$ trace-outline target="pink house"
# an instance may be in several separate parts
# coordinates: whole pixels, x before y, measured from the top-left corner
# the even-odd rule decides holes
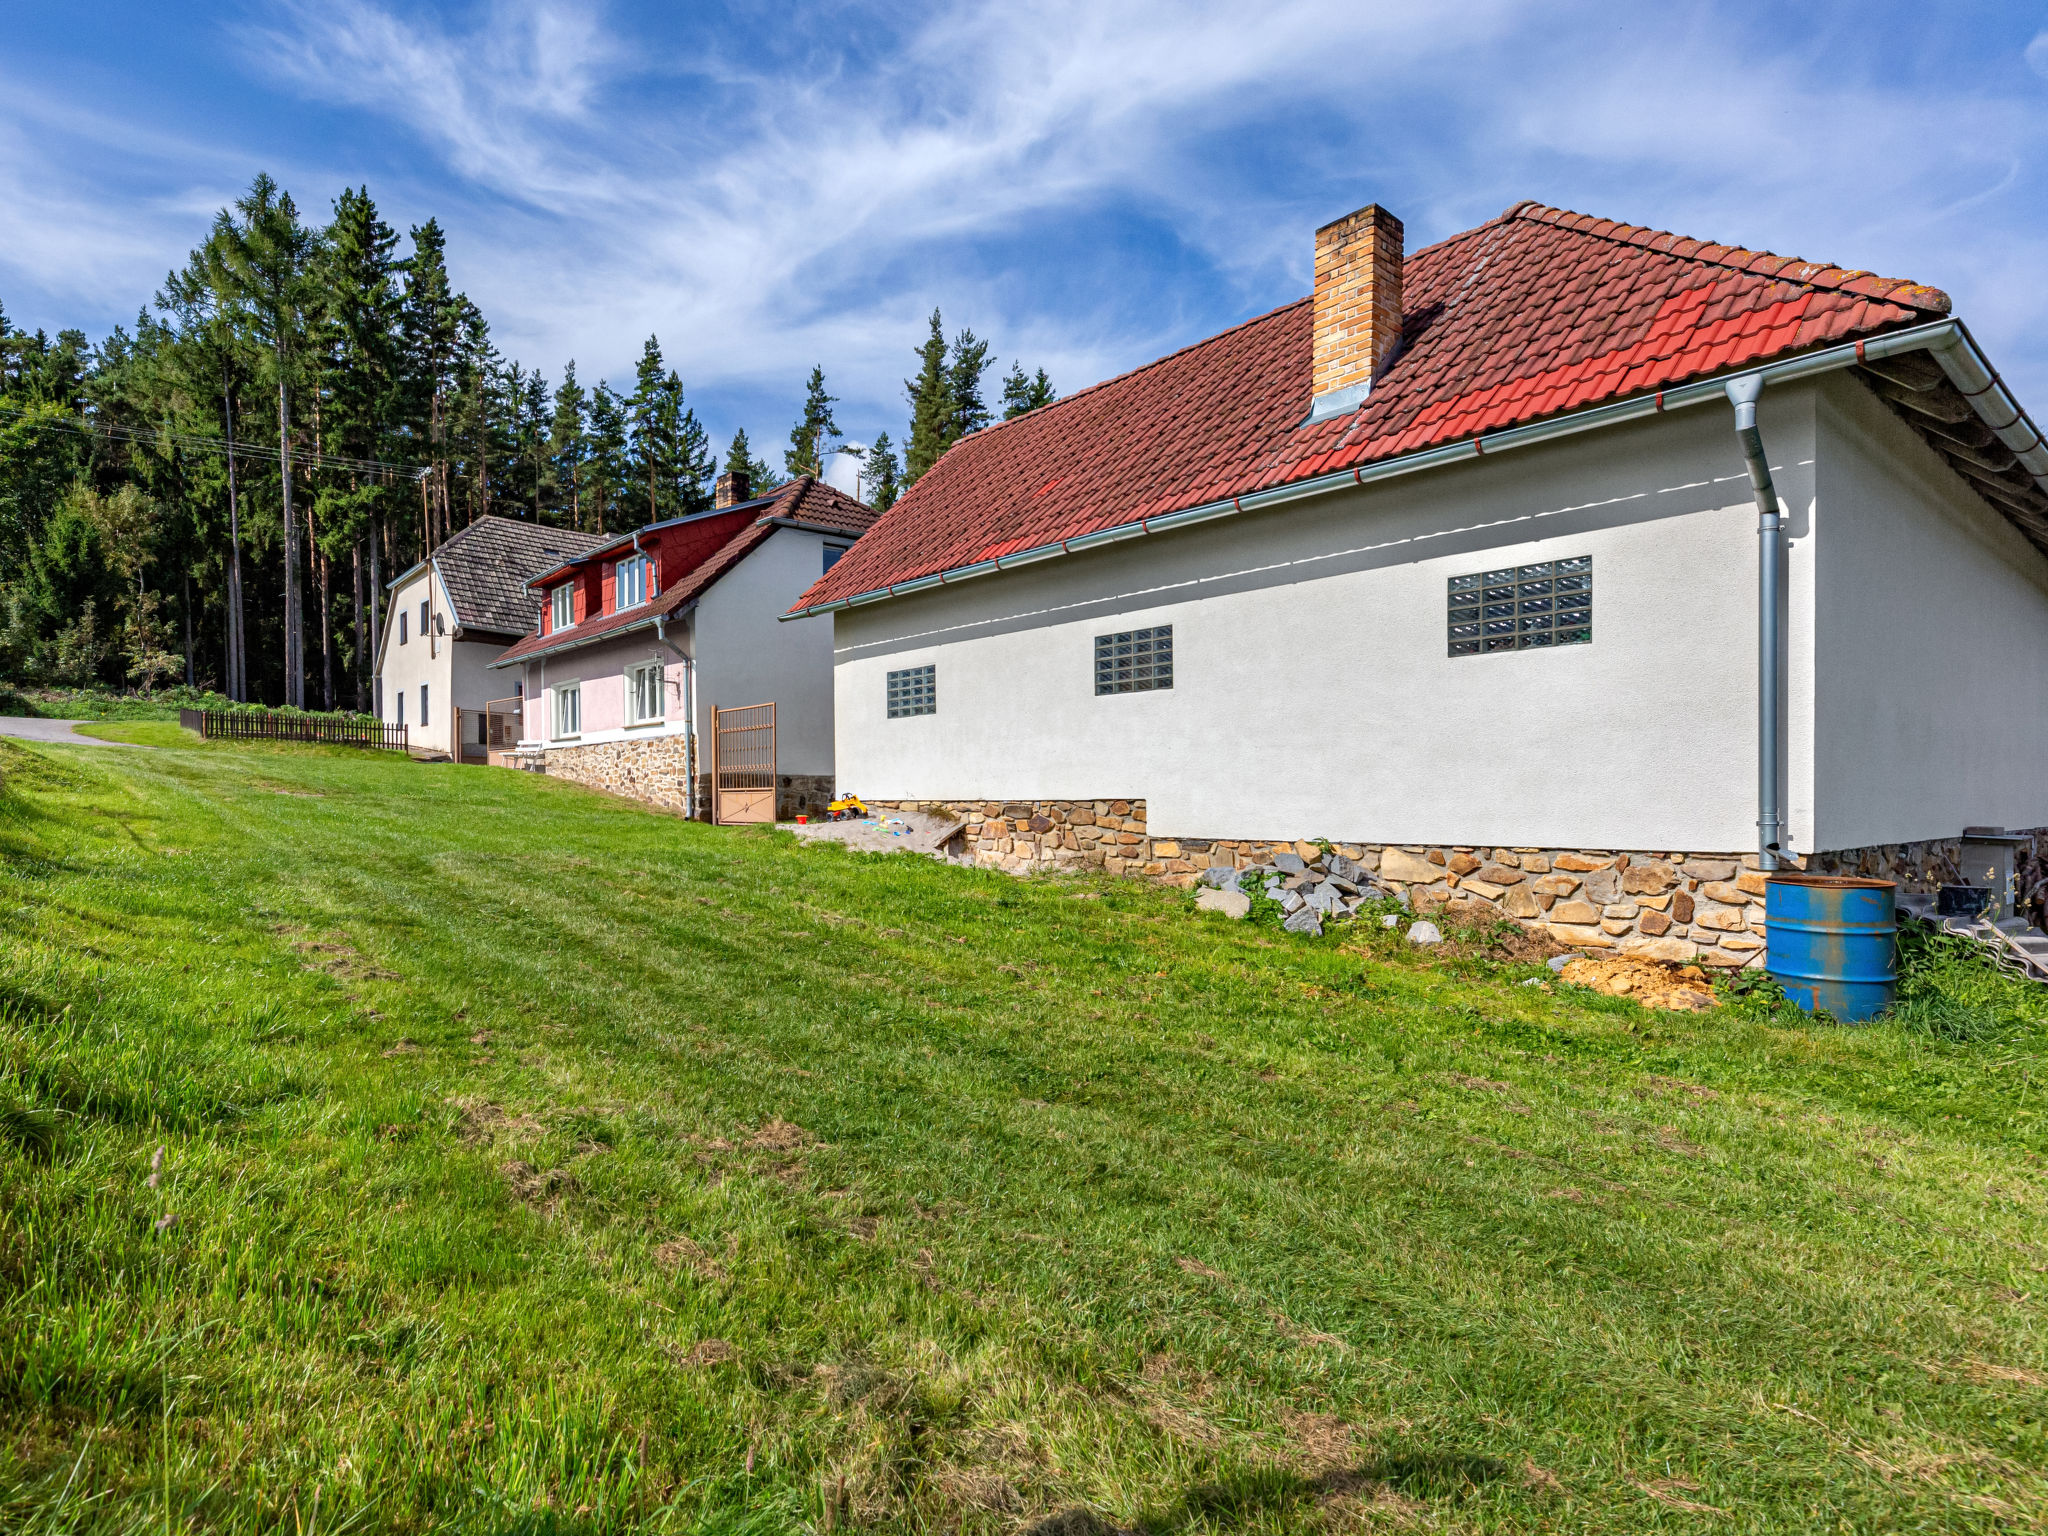
[[[754,499],[743,475],[721,476],[712,510],[628,532],[544,571],[529,583],[538,611],[534,630],[491,664],[518,672],[525,711],[513,763],[702,817],[713,814],[714,711],[772,705],[773,732],[763,729],[770,711],[727,717],[727,768],[744,752],[757,773],[772,778],[774,815],[822,812],[834,789],[832,639],[824,627],[781,624],[778,617],[867,530],[877,513],[809,475]],[[735,736],[735,719],[751,729]]]

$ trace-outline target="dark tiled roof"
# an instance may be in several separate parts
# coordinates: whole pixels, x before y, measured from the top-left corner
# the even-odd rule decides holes
[[[1936,289],[1704,242],[1524,202],[1486,224],[1409,256],[1405,265],[1403,347],[1359,410],[1310,425],[1312,301],[1303,299],[1139,369],[959,441],[797,605],[808,607],[1134,521],[1327,473],[1945,314],[1950,300]]]
[[[452,536],[433,552],[432,558],[455,609],[457,626],[465,630],[515,635],[530,631],[535,621],[535,600],[527,585],[533,576],[604,543],[597,535],[541,526],[487,514]]]
[[[586,620],[572,629],[541,635],[530,633],[506,651],[497,665],[539,653],[566,650],[677,611],[693,601],[747,555],[767,541],[780,523],[797,522],[856,540],[874,524],[879,513],[812,476],[802,476],[760,498],[737,505],[705,521],[713,526],[731,527],[722,518],[731,518],[739,525],[721,541],[715,543],[648,604]],[[609,541],[587,553],[600,555],[612,547]]]

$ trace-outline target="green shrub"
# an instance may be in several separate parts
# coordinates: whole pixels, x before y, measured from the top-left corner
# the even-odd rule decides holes
[[[1987,1041],[2048,1020],[2048,989],[2001,969],[1991,954],[1977,941],[1916,920],[1902,919],[1897,940],[1898,994],[1888,1016],[1909,1030],[1952,1042]]]

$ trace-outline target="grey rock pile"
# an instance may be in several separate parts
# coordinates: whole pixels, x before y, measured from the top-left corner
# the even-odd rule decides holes
[[[1282,927],[1291,932],[1318,935],[1326,922],[1349,921],[1365,903],[1386,898],[1389,894],[1364,867],[1339,852],[1327,852],[1311,862],[1293,851],[1275,853],[1272,863],[1242,868],[1215,866],[1201,874],[1197,906],[1239,919],[1249,914],[1252,894],[1262,894],[1278,902],[1286,913]]]

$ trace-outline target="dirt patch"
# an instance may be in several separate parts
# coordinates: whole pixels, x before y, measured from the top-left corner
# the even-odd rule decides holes
[[[455,1131],[458,1141],[470,1146],[479,1146],[492,1140],[500,1135],[540,1129],[539,1122],[529,1115],[510,1116],[501,1105],[488,1101],[459,1099],[450,1101],[459,1112]]]
[[[713,1338],[699,1341],[683,1358],[681,1363],[688,1368],[704,1368],[733,1362],[740,1358],[740,1351],[726,1340]]]
[[[837,842],[855,850],[881,852],[907,851],[943,857],[942,848],[961,832],[963,823],[914,812],[904,812],[863,819],[835,822],[785,823],[781,826],[805,842]]]
[[[1022,1507],[1022,1497],[1007,1478],[992,1469],[941,1464],[931,1469],[930,1476],[934,1488],[948,1503],[970,1509],[998,1513],[1014,1513]]]
[[[1652,1075],[1645,1078],[1641,1087],[1635,1090],[1639,1098],[1654,1095],[1683,1096],[1697,1102],[1708,1102],[1718,1099],[1720,1095],[1716,1090],[1702,1085]]]
[[[578,1187],[575,1178],[564,1169],[539,1170],[529,1163],[516,1160],[502,1164],[500,1171],[516,1199],[551,1213],[558,1208],[563,1197]]]
[[[1229,1284],[1229,1278],[1220,1271],[1189,1257],[1183,1256],[1175,1258],[1176,1265],[1185,1272],[1205,1278]]]
[[[1608,995],[1630,998],[1646,1007],[1671,1011],[1706,1012],[1718,1004],[1705,972],[1695,965],[1676,966],[1633,956],[1579,957],[1566,964],[1560,973],[1563,980]]]
[[[1357,1432],[1354,1426],[1332,1414],[1289,1410],[1282,1413],[1282,1425],[1290,1446],[1300,1460],[1313,1469],[1320,1470],[1345,1465],[1353,1459],[1357,1441]]]
[[[407,1054],[418,1053],[421,1048],[418,1044],[405,1037],[401,1037],[395,1044],[380,1053],[385,1059]]]
[[[1508,1093],[1513,1091],[1510,1084],[1474,1076],[1452,1073],[1449,1078],[1459,1086],[1470,1090]]]
[[[1562,1494],[1565,1490],[1562,1481],[1553,1473],[1534,1462],[1532,1458],[1525,1457],[1522,1479],[1524,1486],[1533,1492],[1549,1494]]]
[[[295,940],[290,947],[301,955],[303,968],[347,980],[398,980],[397,973],[379,968],[367,960],[352,945],[331,938]]]
[[[653,1256],[663,1270],[673,1275],[679,1273],[685,1266],[704,1279],[723,1279],[725,1271],[706,1250],[686,1235],[681,1235],[656,1247]]]
[[[746,1145],[753,1148],[782,1152],[800,1150],[812,1144],[813,1138],[800,1126],[777,1117],[767,1122],[747,1140]]]

